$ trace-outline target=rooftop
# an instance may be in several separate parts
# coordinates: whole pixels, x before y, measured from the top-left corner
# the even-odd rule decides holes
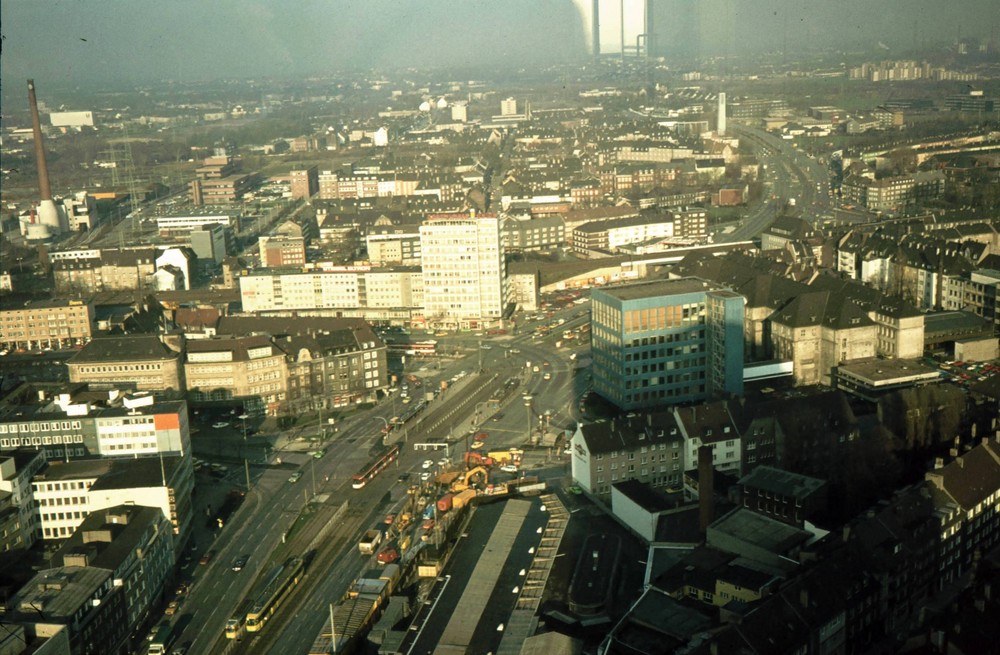
[[[757,467],[750,473],[739,480],[739,484],[757,489],[768,491],[793,498],[803,498],[815,492],[825,484],[823,480],[787,471],[777,468],[762,465]]]
[[[180,355],[164,344],[157,335],[143,335],[123,336],[99,337],[94,339],[72,357],[69,362],[75,364],[81,364],[95,362],[167,360],[175,359]]]
[[[603,287],[594,291],[595,294],[604,294],[622,301],[705,292],[715,289],[715,285],[705,280],[691,277],[672,280],[656,280],[627,284],[615,285]]]

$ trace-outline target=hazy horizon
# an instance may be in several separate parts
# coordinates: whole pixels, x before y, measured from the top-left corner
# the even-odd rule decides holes
[[[590,45],[589,0],[506,0],[502,2],[447,0],[303,0],[297,3],[261,0],[141,2],[134,0],[8,0],[0,5],[4,34],[0,79],[9,84],[31,77],[49,84],[111,82],[141,83],[165,79],[188,81],[261,76],[299,76],[349,69],[400,69],[410,67],[516,68],[587,60]],[[668,57],[729,56],[755,52],[884,45],[890,51],[934,41],[953,41],[960,37],[990,38],[1000,14],[991,0],[960,0],[948,4],[933,0],[843,0],[837,4],[806,0],[661,0],[653,7],[660,52]],[[613,49],[620,40],[614,2],[602,7],[602,49]],[[626,0],[627,24],[635,23],[642,4],[637,0]]]

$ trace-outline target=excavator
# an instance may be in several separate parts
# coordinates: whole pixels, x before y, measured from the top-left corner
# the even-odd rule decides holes
[[[482,466],[478,466],[466,472],[464,476],[451,483],[450,490],[453,493],[460,492],[466,490],[472,485],[474,476],[478,475],[482,475],[482,485],[488,484],[488,469]]]

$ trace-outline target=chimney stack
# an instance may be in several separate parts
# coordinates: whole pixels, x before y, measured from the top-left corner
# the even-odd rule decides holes
[[[714,521],[714,470],[712,462],[713,447],[704,445],[698,448],[698,483],[699,505],[699,528],[702,535],[706,532],[708,526]]]
[[[718,97],[717,135],[721,136],[725,136],[727,127],[726,122],[726,92],[719,92]]]
[[[33,135],[38,177],[40,197],[38,212],[39,223],[49,228],[45,237],[61,232],[61,222],[59,212],[52,198],[51,188],[48,173],[34,82],[29,78],[28,83],[29,102],[32,121]]]

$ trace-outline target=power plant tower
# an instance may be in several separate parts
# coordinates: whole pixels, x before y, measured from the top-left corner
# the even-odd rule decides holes
[[[37,214],[39,228],[29,229],[29,238],[44,239],[64,231],[60,212],[53,200],[48,174],[46,159],[38,110],[34,82],[29,79],[28,84],[29,101],[32,120],[34,144],[38,175],[40,198]]]
[[[724,136],[726,133],[726,92],[719,92],[718,97],[717,135]]]
[[[595,59],[599,59],[601,54],[600,35],[600,0],[592,0],[592,54]]]

